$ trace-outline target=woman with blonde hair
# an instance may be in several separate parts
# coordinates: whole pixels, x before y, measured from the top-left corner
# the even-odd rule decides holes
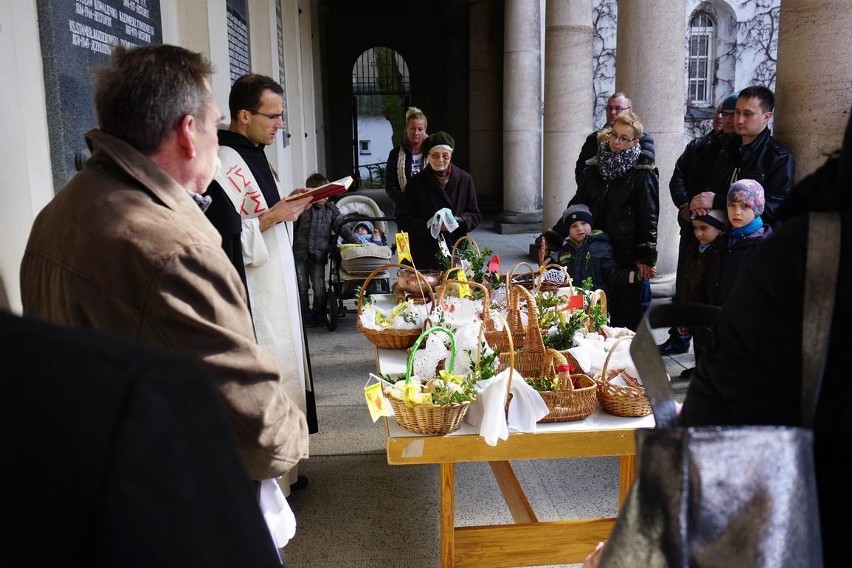
[[[633,270],[633,276],[628,283],[611,287],[608,299],[613,326],[635,329],[641,319],[643,282],[655,276],[657,229],[659,205],[659,186],[658,171],[652,158],[642,152],[640,142],[644,128],[640,118],[632,111],[626,111],[615,118],[610,129],[603,133],[599,141],[597,154],[586,162],[587,168],[581,179],[576,195],[569,201],[569,206],[580,203],[588,205],[599,229],[608,234],[612,243],[615,259],[621,268]]]
[[[408,107],[405,116],[405,126],[402,143],[389,152],[385,172],[386,192],[393,202],[395,210],[398,210],[408,181],[422,169],[424,164],[423,155],[423,143],[427,137],[427,118],[421,109],[414,107]]]

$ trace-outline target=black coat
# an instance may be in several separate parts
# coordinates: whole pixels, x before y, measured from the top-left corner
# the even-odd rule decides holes
[[[727,202],[727,194],[731,184],[740,179],[752,179],[757,181],[764,187],[765,207],[761,216],[765,224],[774,227],[776,220],[776,211],[779,206],[790,193],[794,183],[794,157],[788,150],[772,137],[769,128],[765,128],[750,145],[743,146],[741,137],[734,136],[724,144],[714,163],[710,184],[711,189],[715,194],[713,208],[726,210]]]
[[[444,235],[447,245],[451,249],[457,240],[466,235],[477,227],[481,220],[481,213],[478,207],[476,192],[472,178],[468,173],[453,164],[445,188],[441,188],[433,170],[428,166],[410,180],[397,213],[398,230],[408,233],[411,252],[416,268],[440,270],[442,266],[437,256],[439,248],[437,239],[433,238],[426,224],[441,208],[449,208],[460,221],[458,230]]]
[[[586,278],[592,277],[593,289],[602,289],[608,296],[612,285],[627,284],[630,270],[620,268],[613,255],[613,249],[608,234],[595,230],[585,238],[578,248],[568,238],[558,253],[558,262],[566,268],[575,286],[579,286]]]
[[[405,180],[410,181],[413,176],[412,172],[413,162],[413,155],[407,145],[400,145],[393,148],[389,153],[385,168],[385,189],[386,193],[391,199],[394,205],[394,210],[398,211],[405,190],[407,185],[401,187],[398,174],[398,164],[400,151],[404,152],[405,157],[404,160]],[[425,156],[422,156],[423,164],[425,167]]]
[[[729,233],[723,231],[703,254],[708,256],[708,262],[703,293],[699,298],[699,302],[720,306],[724,304],[739,274],[747,264],[749,258],[756,246],[772,234],[772,228],[764,226],[748,236],[731,241]]]
[[[669,186],[672,201],[679,211],[678,220],[680,228],[681,238],[690,236],[697,246],[697,242],[694,238],[689,209],[689,204],[692,198],[705,191],[713,191],[710,186],[714,162],[729,136],[719,132],[712,131],[707,134],[689,142],[676,162],[672,177]],[[719,208],[725,211],[725,203]]]
[[[800,425],[802,319],[808,303],[803,296],[806,249],[807,218],[801,216],[782,223],[773,236],[756,248],[731,289],[718,328],[718,348],[701,357],[691,379],[681,414],[684,425],[764,424]],[[852,501],[849,485],[852,474],[852,384],[848,379],[850,367],[849,353],[852,340],[852,212],[847,208],[843,215],[842,253],[829,352],[815,421],[815,458],[826,566],[831,566],[830,559],[843,559],[848,537],[847,523],[836,521],[847,515]],[[840,560],[835,566],[845,565]]]
[[[659,181],[654,162],[641,154],[634,167],[618,178],[610,181],[604,180],[597,165],[597,157],[590,160],[590,166],[583,178],[577,192],[568,205],[583,204],[588,205],[594,220],[594,227],[608,234],[613,247],[614,257],[622,268],[635,268],[637,261],[651,266],[656,265],[657,253],[657,228],[659,205]],[[567,236],[568,228],[562,223],[563,239]]]
[[[68,329],[0,312],[0,336],[5,354],[0,401],[0,426],[5,466],[0,474],[0,509],[9,522],[0,534],[3,566],[39,566],[50,549],[62,555],[62,564],[71,567],[156,566],[181,568],[189,566],[223,567],[242,566],[280,568],[278,555],[257,504],[256,493],[237,454],[214,382],[192,360],[82,328]]]
[[[755,249],[730,292],[718,325],[717,348],[700,359],[691,380],[680,416],[683,424],[691,426],[737,424],[776,425],[801,425],[801,353],[803,316],[810,303],[803,293],[807,245],[808,211],[840,211],[842,216],[840,263],[828,354],[814,424],[815,460],[825,566],[843,566],[848,538],[848,524],[836,520],[847,515],[852,503],[848,480],[852,479],[852,384],[848,379],[852,341],[852,191],[852,123],[847,124],[843,152],[797,184],[789,197],[777,210],[779,223],[773,235]]]

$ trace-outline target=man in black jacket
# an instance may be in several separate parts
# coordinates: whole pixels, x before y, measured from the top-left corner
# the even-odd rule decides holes
[[[707,190],[695,196],[690,203],[690,209],[697,214],[704,215],[711,209],[725,209],[727,192],[732,183],[740,179],[754,179],[764,187],[766,203],[762,218],[764,223],[774,228],[777,207],[789,194],[793,186],[794,170],[794,158],[789,150],[772,137],[768,124],[774,113],[774,96],[771,90],[762,86],[752,86],[740,91],[735,108],[735,136],[724,145],[715,162]]]

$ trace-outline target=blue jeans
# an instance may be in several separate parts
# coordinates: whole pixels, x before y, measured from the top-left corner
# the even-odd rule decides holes
[[[326,264],[308,260],[296,260],[295,264],[300,300],[301,309],[303,317],[308,315],[313,316],[321,315],[324,316],[326,312],[326,298],[325,275]],[[309,304],[309,289],[313,288],[313,307],[311,308]]]

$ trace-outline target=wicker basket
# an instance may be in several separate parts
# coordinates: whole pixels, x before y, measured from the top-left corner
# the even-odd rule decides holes
[[[472,281],[464,281],[448,279],[448,276],[455,271],[461,271],[461,267],[456,267],[448,270],[443,274],[441,283],[437,288],[438,292],[432,307],[433,312],[442,304],[444,300],[449,294],[458,292],[463,285],[467,284],[470,288],[478,290],[482,296],[482,311],[481,318],[484,323],[490,319],[489,311],[490,301],[490,293],[488,287],[480,283]],[[433,322],[434,325],[441,325],[436,322]]]
[[[462,403],[442,405],[424,404],[410,405],[389,395],[388,397],[398,424],[403,428],[415,433],[429,435],[442,435],[450,433],[459,428],[470,405],[470,401]],[[436,326],[429,328],[418,335],[408,356],[405,379],[410,382],[411,378],[414,356],[421,342],[432,332],[443,332],[450,338],[450,352],[448,368],[453,370],[455,361],[455,341],[453,333],[445,328]]]
[[[630,417],[639,417],[651,414],[652,410],[651,405],[644,388],[640,386],[616,385],[610,381],[620,374],[620,370],[609,369],[610,359],[617,345],[625,339],[632,339],[632,336],[623,336],[612,344],[603,365],[601,372],[595,376],[598,387],[598,398],[604,411],[615,416]]]
[[[536,281],[536,271],[529,263],[521,261],[516,264],[506,275],[506,282],[508,287],[511,288],[516,284],[520,285],[529,290],[534,289]],[[525,273],[519,274],[515,273],[519,267],[525,267],[529,270]],[[509,294],[510,290],[507,290],[507,294]]]
[[[392,267],[396,267],[414,271],[419,275],[417,271],[410,266],[394,263],[390,263],[378,267],[370,273],[361,286],[357,302],[356,328],[372,343],[378,348],[391,349],[405,349],[411,347],[423,331],[423,327],[408,329],[389,329],[377,330],[364,327],[361,323],[361,317],[363,302],[363,296],[368,287],[369,282],[378,274]],[[434,299],[430,287],[428,291],[430,299]]]
[[[597,384],[590,376],[580,373],[572,374],[568,368],[568,363],[565,357],[554,349],[546,349],[536,317],[531,315],[526,330],[524,348],[514,352],[514,369],[525,377],[546,377],[552,379],[557,378],[557,391],[538,391],[548,406],[549,414],[538,421],[543,423],[582,420],[593,412],[597,404]],[[534,296],[521,285],[514,285],[513,294],[526,296],[529,314],[538,314]],[[500,360],[504,366],[510,363],[508,355],[501,353]]]
[[[535,282],[535,290],[543,292],[555,292],[562,288],[573,288],[573,282],[565,267],[558,264],[548,264],[540,266]],[[549,269],[556,269],[563,273],[565,277],[565,281],[561,283],[557,283],[543,279],[544,274]]]
[[[456,264],[461,258],[456,256],[462,243],[467,242],[475,248],[477,255],[481,255],[481,249],[473,238],[466,235],[461,237],[455,242],[451,251],[451,262],[453,267],[457,267],[460,265]]]

